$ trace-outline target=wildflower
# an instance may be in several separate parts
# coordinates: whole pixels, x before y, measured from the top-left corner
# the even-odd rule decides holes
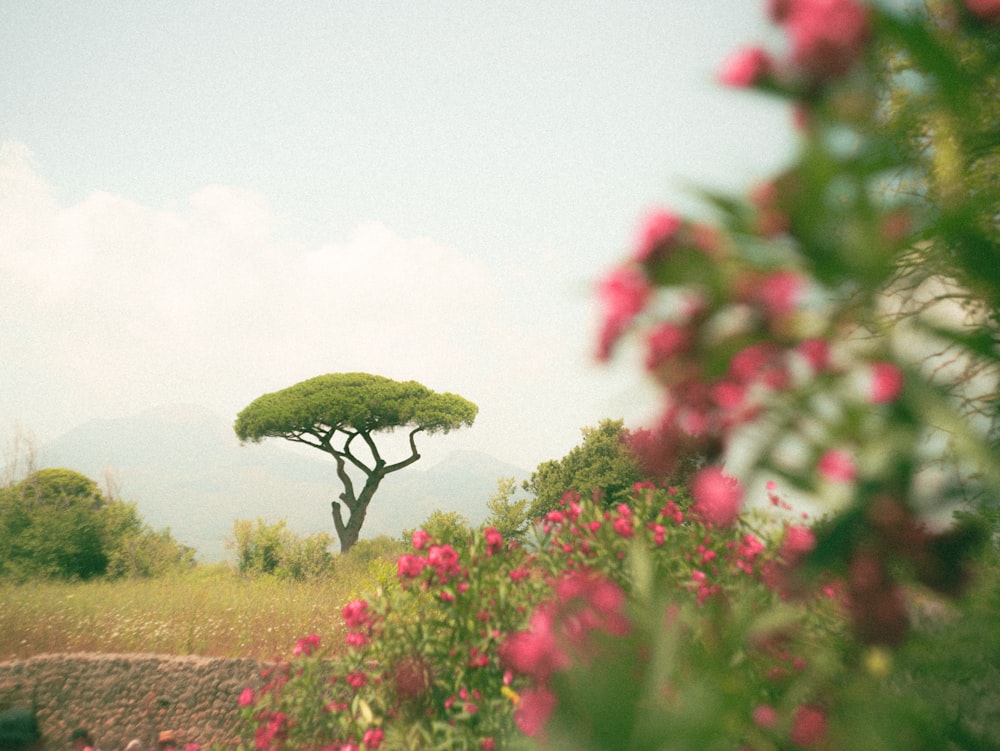
[[[730,526],[740,514],[743,498],[743,488],[736,479],[724,474],[720,467],[710,466],[699,470],[692,480],[691,492],[695,500],[694,510],[705,522],[719,526]]]
[[[255,701],[255,694],[252,688],[246,687],[240,694],[238,700],[238,707],[247,707],[253,705]]]
[[[731,55],[723,65],[719,75],[719,80],[725,85],[737,88],[745,88],[755,85],[768,75],[772,67],[772,62],[769,54],[759,47],[750,47],[738,51]]]

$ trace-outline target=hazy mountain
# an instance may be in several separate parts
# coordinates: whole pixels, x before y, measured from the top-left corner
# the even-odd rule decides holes
[[[285,447],[291,445],[277,440],[241,447],[228,421],[199,406],[174,405],[119,419],[94,420],[79,426],[39,449],[39,466],[72,468],[102,483],[109,474],[118,487],[119,496],[136,502],[143,519],[155,528],[169,527],[177,539],[196,548],[202,561],[221,560],[226,554],[224,543],[235,519],[285,520],[292,531],[301,535],[322,531],[335,535],[329,504],[341,490],[333,459],[317,452],[311,457]],[[419,462],[385,478],[369,509],[362,535],[363,539],[383,534],[398,536],[403,530],[417,527],[434,510],[457,511],[476,524],[487,517],[486,501],[496,492],[498,478],[513,476],[520,481],[531,473],[481,453],[461,450],[426,468]]]

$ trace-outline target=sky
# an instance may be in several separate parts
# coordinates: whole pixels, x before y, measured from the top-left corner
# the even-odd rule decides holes
[[[597,280],[627,254],[640,217],[656,205],[704,215],[696,188],[740,190],[782,167],[795,143],[785,105],[718,85],[715,74],[728,54],[740,46],[774,39],[761,3],[745,0],[458,2],[147,0],[141,3],[4,0],[0,54],[0,440],[24,431],[42,445],[90,419],[127,417],[170,403],[199,404],[230,420],[256,397],[324,373],[363,371],[462,395],[480,406],[474,427],[420,441],[421,455],[431,464],[454,450],[483,451],[528,471],[580,443],[580,429],[614,417],[634,428],[652,420],[658,407],[636,351],[627,349],[610,364],[596,364]]]

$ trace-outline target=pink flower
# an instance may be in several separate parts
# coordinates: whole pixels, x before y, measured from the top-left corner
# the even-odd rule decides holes
[[[753,86],[767,76],[772,67],[772,61],[769,55],[762,49],[758,47],[752,47],[739,50],[731,55],[723,65],[719,73],[719,80],[724,84],[731,87],[742,88]]]
[[[815,535],[810,528],[799,525],[790,525],[786,530],[785,536],[781,548],[782,557],[789,559],[794,560],[809,552],[815,547],[816,543]]]
[[[427,563],[426,559],[421,556],[416,555],[404,554],[397,559],[397,576],[400,578],[417,578]]]
[[[642,223],[637,237],[636,250],[634,256],[635,260],[641,263],[649,261],[657,250],[668,245],[676,237],[682,226],[682,220],[676,215],[671,212],[663,210],[654,210],[647,214]]]
[[[827,724],[826,714],[820,709],[814,706],[802,705],[796,708],[790,733],[790,738],[794,744],[802,748],[810,748],[815,746],[826,736]]]
[[[412,535],[412,540],[413,548],[419,551],[424,549],[430,541],[430,537],[428,533],[422,529],[416,529]]]
[[[891,363],[883,361],[871,362],[871,378],[868,395],[869,401],[874,404],[888,403],[894,401],[902,393],[904,379],[902,371],[898,367]]]
[[[368,681],[366,674],[360,671],[352,671],[344,678],[347,684],[356,689],[360,689],[366,685]]]
[[[309,656],[315,652],[318,647],[320,642],[320,638],[318,634],[312,634],[299,640],[293,649],[293,656]]]
[[[777,710],[773,707],[769,705],[758,705],[753,711],[753,720],[758,726],[765,729],[769,729],[773,728],[777,725],[779,718]]]
[[[370,728],[363,734],[362,742],[365,747],[373,751],[381,746],[384,736],[384,731],[379,728]]]
[[[239,696],[238,703],[238,707],[245,707],[253,705],[255,701],[255,694],[252,688],[246,687],[243,690]]]
[[[772,387],[780,387],[786,379],[780,349],[777,345],[769,342],[762,342],[745,347],[734,355],[730,362],[729,373],[739,383],[749,383],[759,380]]]
[[[673,323],[665,322],[658,325],[647,338],[647,344],[646,367],[650,370],[654,370],[671,358],[687,351],[690,344],[690,336],[687,330]]]
[[[516,632],[507,637],[500,651],[501,657],[505,664],[520,673],[534,677],[538,682],[544,682],[554,671],[566,669],[570,664],[569,658],[562,650],[553,631],[555,614],[553,606],[542,605],[533,613],[527,630]]]
[[[365,626],[369,623],[370,616],[368,612],[368,603],[362,599],[355,599],[346,604],[342,610],[342,616],[348,628],[359,628]]]
[[[986,23],[993,23],[1000,22],[1000,0],[965,0],[965,6],[968,11]]]
[[[624,516],[617,516],[613,523],[613,528],[618,535],[624,538],[631,538],[634,534],[634,529],[632,520],[628,517]]]
[[[808,339],[799,343],[795,350],[806,362],[814,373],[818,373],[824,370],[829,366],[830,358],[830,350],[829,343],[822,339]]]
[[[829,449],[820,457],[817,467],[820,474],[824,479],[832,482],[847,483],[853,482],[857,474],[857,468],[853,457],[845,451],[838,449]]]
[[[791,271],[780,271],[768,275],[759,284],[757,295],[758,302],[771,317],[780,317],[792,313],[799,305],[805,286],[805,281],[801,274]]]
[[[521,695],[514,713],[514,721],[520,731],[531,738],[538,735],[543,729],[556,706],[557,701],[555,695],[545,687],[524,691]]]
[[[823,80],[843,76],[862,54],[869,37],[869,16],[866,8],[853,0],[789,0],[783,13],[783,22],[790,38],[792,62],[813,78]]]
[[[647,278],[635,268],[623,267],[614,271],[600,283],[598,292],[604,306],[604,320],[599,340],[598,357],[603,360],[609,358],[612,347],[633,319],[644,307],[650,294],[651,289]]]
[[[427,560],[428,564],[434,567],[442,578],[448,578],[460,572],[459,556],[456,550],[450,545],[446,544],[441,546],[431,546],[428,552]]]
[[[720,467],[710,466],[699,470],[692,480],[691,492],[695,502],[693,509],[705,522],[719,526],[729,526],[735,521],[740,512],[743,500],[743,488],[735,478],[725,475]]]
[[[369,640],[367,635],[361,632],[351,631],[345,637],[344,641],[349,646],[358,648],[366,645]]]
[[[487,545],[487,554],[492,555],[503,550],[503,537],[499,530],[492,526],[485,529],[484,534]]]

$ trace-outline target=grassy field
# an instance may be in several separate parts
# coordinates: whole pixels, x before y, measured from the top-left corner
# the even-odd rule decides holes
[[[49,582],[18,585],[0,583],[0,661],[54,653],[147,653],[264,658],[287,656],[298,639],[312,633],[322,634],[325,643],[338,643],[343,632],[340,610],[348,600],[372,590],[388,572],[386,560],[347,560],[328,581],[297,582],[265,577],[249,579],[237,576],[226,565],[201,565],[187,575],[153,580],[63,583]]]

